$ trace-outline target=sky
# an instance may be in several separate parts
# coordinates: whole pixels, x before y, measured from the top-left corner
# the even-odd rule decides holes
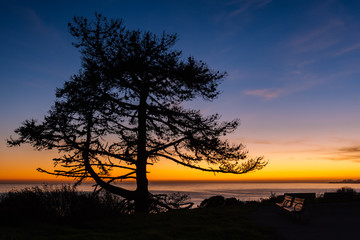
[[[204,115],[219,113],[224,121],[240,118],[241,124],[235,133],[228,136],[229,141],[246,145],[250,156],[262,156],[270,162],[263,170],[243,175],[215,174],[190,170],[163,160],[150,168],[149,180],[158,180],[307,181],[324,181],[346,179],[360,179],[360,1],[342,0],[293,0],[245,0],[213,1],[209,0],[187,1],[117,1],[113,0],[91,1],[54,0],[12,1],[0,0],[0,180],[51,180],[55,177],[36,172],[37,167],[53,169],[52,159],[57,153],[53,151],[36,151],[27,145],[9,148],[5,140],[11,136],[16,137],[14,131],[24,120],[33,118],[41,120],[55,101],[55,89],[60,86],[81,68],[79,51],[72,45],[73,40],[68,32],[67,23],[71,21],[73,16],[83,16],[91,19],[96,11],[109,18],[122,18],[126,27],[160,34],[164,31],[178,34],[179,39],[174,48],[182,51],[184,57],[192,56],[207,63],[212,69],[227,72],[227,77],[220,86],[221,96],[212,102],[197,100],[186,105],[190,107],[200,109]]]

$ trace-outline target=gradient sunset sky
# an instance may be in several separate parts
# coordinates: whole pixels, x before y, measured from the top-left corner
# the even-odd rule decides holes
[[[194,101],[186,106],[201,109],[203,114],[220,113],[224,121],[240,117],[241,124],[237,131],[228,137],[231,141],[244,143],[252,156],[263,156],[270,161],[267,167],[255,173],[240,175],[211,174],[190,170],[162,160],[150,169],[149,179],[154,180],[259,180],[332,180],[348,178],[360,180],[360,1],[333,0],[305,1],[274,0],[184,1],[117,1],[113,0],[91,1],[40,1],[2,1],[0,6],[0,180],[48,179],[53,177],[36,172],[37,167],[52,169],[52,157],[56,156],[56,152],[38,152],[27,146],[11,148],[6,146],[6,140],[23,121],[30,118],[41,120],[55,100],[55,90],[80,69],[80,54],[71,44],[73,40],[67,30],[67,23],[75,16],[93,17],[96,11],[110,18],[123,18],[125,25],[131,29],[148,30],[157,33],[178,33],[179,40],[175,48],[183,51],[183,57],[193,56],[208,63],[212,69],[229,72],[227,77],[220,87],[223,94],[213,102]]]

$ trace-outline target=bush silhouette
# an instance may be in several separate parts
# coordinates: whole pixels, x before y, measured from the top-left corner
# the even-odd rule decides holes
[[[63,185],[60,187],[53,187],[46,185],[40,187],[38,186],[15,191],[10,191],[1,198],[0,205],[0,213],[2,221],[11,222],[15,221],[42,220],[46,221],[53,220],[55,221],[60,220],[96,219],[106,217],[113,217],[122,214],[126,214],[132,212],[132,204],[114,195],[107,193],[100,193],[96,194],[92,193],[77,192],[75,188],[68,185]]]

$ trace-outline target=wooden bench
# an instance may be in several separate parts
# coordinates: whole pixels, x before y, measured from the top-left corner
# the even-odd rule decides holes
[[[303,198],[294,198],[293,202],[292,202],[291,206],[285,207],[283,207],[283,209],[291,213],[296,214],[302,213],[304,209],[304,203],[305,199]]]
[[[315,200],[316,198],[316,193],[284,193],[284,195],[289,195],[293,197],[294,198],[301,198],[305,199],[306,202],[311,202]]]
[[[276,205],[282,208],[285,207],[290,207],[292,205],[293,197],[289,195],[284,195],[284,199],[283,202],[279,203],[276,203]]]

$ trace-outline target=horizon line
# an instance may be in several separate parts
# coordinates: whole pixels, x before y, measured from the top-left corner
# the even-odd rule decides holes
[[[154,183],[159,182],[159,183],[164,182],[171,183],[182,182],[215,183],[325,183],[341,181],[346,179],[320,179],[322,180],[316,179],[273,179],[265,180],[267,179],[259,180],[229,180],[225,179],[211,180],[205,179],[201,180],[197,179],[186,179],[182,180],[176,179],[178,180],[149,180],[149,183],[154,182]],[[22,184],[20,183],[27,184],[31,183],[42,184],[50,183],[53,184],[57,183],[60,184],[69,184],[76,183],[76,180],[69,180],[47,179],[0,179],[0,184],[16,184],[14,183]],[[126,180],[122,181],[115,182],[118,183],[126,183],[137,182],[134,180]],[[88,180],[81,183],[96,183],[92,180]]]

